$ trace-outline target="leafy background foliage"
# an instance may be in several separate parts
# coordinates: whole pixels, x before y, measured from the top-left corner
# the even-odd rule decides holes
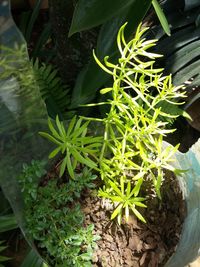
[[[97,56],[101,59],[108,55],[113,56],[116,61],[117,55],[117,48],[115,42],[118,30],[121,25],[127,21],[129,22],[126,37],[130,37],[136,29],[137,26],[146,13],[150,6],[151,1],[135,1],[129,1],[130,6],[126,8],[121,11],[118,7],[120,4],[116,6],[116,8],[111,5],[111,1],[108,1],[105,6],[110,14],[108,18],[103,16],[104,13],[99,13],[98,1],[93,1],[92,5],[90,5],[90,12],[87,12],[87,16],[85,16],[84,20],[89,20],[90,13],[94,12],[94,14],[96,13],[100,15],[96,17],[96,24],[102,24],[100,32],[97,41]],[[94,98],[97,91],[100,87],[104,85],[108,81],[110,77],[99,68],[96,64],[93,58],[89,62],[89,63],[81,72],[78,76],[73,91],[72,95],[71,108],[77,107],[80,104],[88,103]],[[78,29],[78,22],[79,18],[77,16],[75,12],[72,25],[77,23],[76,31],[80,31],[82,28]],[[88,7],[84,7],[82,12],[86,15],[85,10]],[[89,28],[93,27],[92,23],[88,26]],[[84,3],[81,0],[80,5]],[[80,8],[78,4],[76,9]],[[115,15],[116,13],[120,13],[116,16]]]
[[[33,64],[33,71],[34,77],[36,82],[39,87],[41,94],[46,104],[49,116],[55,118],[57,114],[63,121],[67,117],[66,110],[70,100],[69,95],[69,90],[66,85],[64,85],[61,79],[58,74],[58,70],[54,68],[51,64],[46,65],[45,63],[40,64],[38,60],[36,60]]]
[[[126,37],[129,39],[135,31],[138,25],[145,15],[151,6],[151,0],[127,0],[125,5],[123,1],[117,0],[113,5],[113,1],[106,1],[102,2],[97,0],[90,0],[85,3],[85,1],[79,0],[75,6],[72,20],[69,32],[69,36],[76,35],[84,30],[90,31],[95,26],[100,26],[100,31],[97,38],[96,48],[97,46],[97,56],[101,59],[108,55],[112,56],[114,61],[116,60],[118,51],[115,42],[118,29],[127,21],[129,22],[126,33]],[[77,72],[77,78],[74,85],[71,89],[71,104],[68,108],[69,110],[73,109],[77,109],[79,105],[87,103],[94,99],[97,95],[98,89],[105,85],[109,80],[109,76],[100,69],[96,64],[92,57],[88,59],[88,64],[84,66],[79,74]],[[162,12],[157,1],[153,0],[154,7],[161,20],[162,18],[162,24],[169,35],[169,28]],[[54,1],[50,1],[50,7],[53,9],[57,9],[57,3]],[[63,54],[60,49],[58,53]],[[54,24],[58,21],[53,20]],[[64,8],[62,4],[60,8]],[[60,72],[64,72],[63,68]],[[69,43],[71,36],[68,40]]]
[[[167,73],[172,73],[173,80],[174,84],[179,85],[184,83],[187,81],[192,81],[186,85],[188,92],[191,92],[191,89],[194,88],[200,84],[200,63],[199,59],[200,53],[199,49],[200,39],[199,15],[200,13],[200,5],[198,1],[182,1],[182,10],[174,1],[168,0],[169,1],[164,1],[162,6],[167,16],[168,21],[171,27],[171,36],[169,37],[165,35],[162,29],[158,26],[152,29],[154,36],[159,39],[158,45],[157,45],[155,50],[159,53],[163,54],[164,58],[161,61],[162,66],[164,66]]]

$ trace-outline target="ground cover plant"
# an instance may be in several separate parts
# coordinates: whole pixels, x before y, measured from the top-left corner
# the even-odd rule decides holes
[[[86,168],[83,169],[82,173],[76,175],[75,180],[70,180],[67,184],[60,181],[55,173],[52,179],[46,181],[46,185],[41,185],[38,189],[38,180],[45,172],[44,167],[44,163],[39,161],[32,161],[31,165],[24,165],[23,171],[19,178],[26,205],[26,212],[25,214],[27,223],[28,235],[35,240],[40,253],[50,266],[81,266],[91,266],[90,262],[95,245],[95,241],[99,239],[99,237],[92,234],[93,228],[92,224],[86,227],[83,227],[83,222],[84,218],[77,200],[81,197],[81,192],[86,188],[94,188],[93,180],[97,178]]]
[[[63,264],[74,264],[74,266],[89,266],[92,258],[92,249],[97,238],[92,234],[93,228],[90,224],[88,228],[83,225],[84,220],[82,216],[78,199],[81,198],[83,189],[93,188],[97,179],[91,173],[97,173],[102,181],[96,189],[92,191],[94,195],[103,198],[104,206],[111,206],[111,219],[117,218],[120,226],[124,218],[126,222],[132,214],[145,223],[147,219],[142,215],[141,208],[148,208],[148,193],[154,194],[162,200],[161,189],[164,179],[165,169],[176,173],[180,171],[173,168],[171,164],[173,154],[177,151],[178,147],[163,147],[163,137],[174,130],[167,127],[171,120],[180,115],[181,111],[178,107],[178,101],[184,97],[185,93],[182,87],[173,86],[171,76],[162,76],[162,69],[154,68],[155,59],[161,56],[147,51],[156,44],[156,40],[146,40],[143,36],[147,29],[139,26],[134,38],[127,43],[124,36],[125,24],[118,31],[117,43],[121,56],[116,64],[109,62],[108,57],[104,58],[104,63],[100,62],[94,53],[95,60],[103,70],[113,76],[113,86],[102,89],[100,93],[110,95],[105,102],[94,104],[88,106],[106,105],[108,112],[104,118],[74,117],[66,128],[57,115],[56,125],[49,119],[48,124],[50,132],[39,132],[43,136],[55,144],[56,148],[50,153],[49,158],[56,157],[59,152],[63,155],[59,165],[59,179],[50,179],[38,187],[38,181],[33,182],[32,177],[28,186],[29,175],[21,179],[24,188],[32,188],[30,193],[25,191],[25,202],[28,208],[27,221],[30,236],[48,253],[46,259],[56,266],[64,266]],[[89,127],[91,123],[98,123],[103,130],[103,135],[92,136]],[[67,182],[64,178],[63,173],[67,173]],[[33,205],[27,203],[34,203],[34,208],[29,208]]]

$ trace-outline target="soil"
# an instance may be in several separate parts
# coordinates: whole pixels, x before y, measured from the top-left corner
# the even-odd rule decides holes
[[[110,219],[112,207],[108,205],[106,208],[101,198],[92,196],[88,191],[81,203],[83,211],[85,215],[85,225],[94,224],[95,228],[93,233],[102,237],[97,243],[97,247],[93,256],[93,267],[159,267],[163,266],[175,250],[177,244],[179,240],[186,209],[185,207],[185,203],[182,199],[182,195],[177,182],[171,174],[167,173],[165,183],[163,184],[162,197],[162,201],[158,200],[155,196],[152,195],[147,204],[148,208],[140,211],[148,222],[145,224],[141,222],[133,215],[131,215],[128,222],[123,222],[120,226],[115,220],[111,221]]]

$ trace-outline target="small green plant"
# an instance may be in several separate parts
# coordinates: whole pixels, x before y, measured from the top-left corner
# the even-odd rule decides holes
[[[75,174],[74,170],[76,169],[78,163],[81,163],[93,169],[98,170],[97,165],[97,159],[98,161],[97,155],[102,142],[102,137],[96,137],[86,136],[87,134],[89,121],[87,121],[82,124],[83,119],[79,118],[78,121],[76,116],[74,116],[69,125],[66,132],[63,122],[60,121],[58,115],[56,118],[56,124],[57,130],[49,118],[48,124],[51,134],[44,132],[40,132],[39,134],[57,145],[57,147],[50,153],[49,158],[54,158],[60,151],[64,156],[64,158],[61,165],[60,170],[60,177],[65,173],[66,167],[71,178],[75,179]],[[91,157],[94,159],[92,161]]]
[[[20,185],[23,185],[23,192],[26,205],[26,213],[25,213],[28,232],[27,234],[37,242],[38,247],[44,255],[47,262],[52,266],[62,267],[67,266],[87,267],[92,266],[90,262],[92,257],[93,250],[99,237],[93,235],[93,224],[86,227],[83,226],[84,217],[81,211],[80,205],[78,201],[84,188],[94,188],[93,180],[97,178],[85,167],[82,173],[78,174],[75,174],[75,180],[70,179],[68,183],[58,183],[59,177],[51,178],[45,186],[38,186],[38,174],[42,174],[45,173],[44,164],[39,161],[34,161],[29,165],[25,165],[22,173],[19,178]],[[27,179],[30,175],[31,179]],[[33,177],[35,171],[35,178]]]
[[[97,120],[102,122],[104,126],[104,139],[99,161],[99,165],[101,177],[104,182],[103,188],[99,190],[99,196],[109,199],[113,202],[115,208],[111,217],[112,219],[117,216],[120,224],[124,208],[126,217],[128,219],[130,209],[141,221],[145,222],[145,218],[142,216],[137,207],[147,207],[143,202],[145,198],[141,196],[142,189],[147,181],[151,181],[152,185],[158,197],[161,198],[160,190],[164,177],[164,170],[177,171],[169,164],[172,160],[172,156],[178,148],[178,144],[175,148],[163,148],[163,137],[175,130],[167,128],[170,120],[176,118],[180,115],[180,110],[178,107],[178,100],[186,96],[181,86],[175,87],[172,83],[171,75],[167,76],[162,76],[162,69],[154,68],[155,58],[162,56],[148,51],[152,46],[156,45],[156,40],[146,40],[142,37],[148,28],[141,29],[141,24],[137,30],[135,36],[131,41],[126,42],[124,35],[125,24],[120,29],[117,38],[117,43],[121,56],[116,64],[109,62],[106,56],[104,60],[104,64],[99,61],[94,53],[94,57],[99,66],[105,71],[113,77],[113,87],[101,89],[101,94],[109,94],[107,102],[99,103],[97,105],[109,105],[110,109],[105,118]],[[168,104],[168,110],[165,109]]]
[[[25,163],[24,162],[22,172],[18,179],[24,198],[25,204],[28,204],[29,198],[33,199],[31,200],[36,200],[37,198],[37,196],[38,184],[41,177],[46,174],[46,171],[44,167],[45,167],[46,163],[47,162],[43,161],[32,160],[30,165],[29,165]]]

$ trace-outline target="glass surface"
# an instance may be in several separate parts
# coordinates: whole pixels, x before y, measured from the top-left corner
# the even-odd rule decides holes
[[[33,159],[47,159],[49,143],[38,135],[38,131],[45,130],[47,122],[47,114],[45,106],[40,94],[39,89],[34,80],[34,76],[28,55],[25,41],[16,26],[12,18],[10,10],[10,4],[8,0],[0,1],[0,184],[6,197],[8,198],[22,231],[25,232],[25,221],[23,215],[23,199],[17,182],[17,178],[21,171],[23,163],[28,163]]]

